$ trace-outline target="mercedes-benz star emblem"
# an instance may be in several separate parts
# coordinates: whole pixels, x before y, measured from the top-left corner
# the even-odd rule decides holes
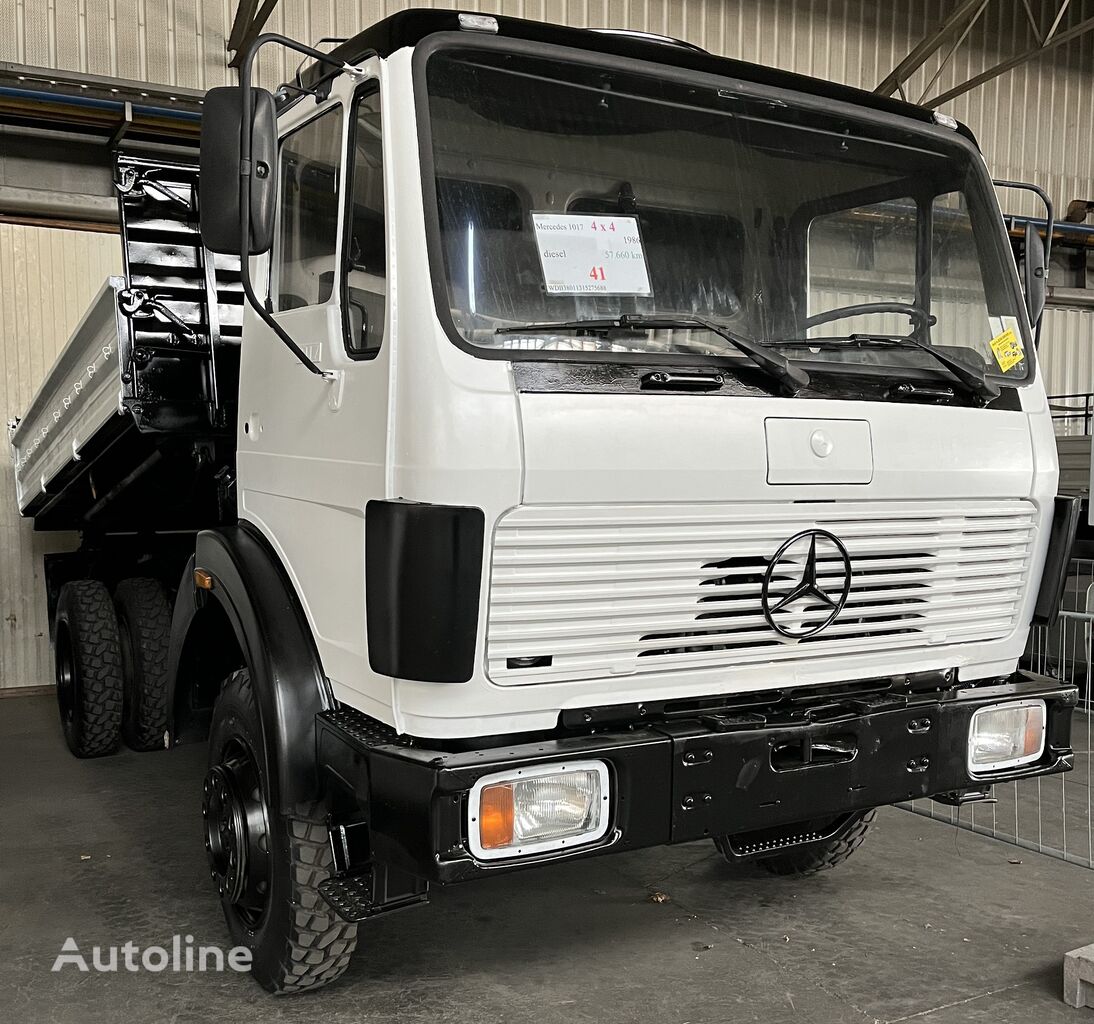
[[[783,543],[769,562],[763,581],[761,596],[763,613],[767,622],[776,632],[790,639],[799,640],[815,635],[831,624],[844,608],[851,588],[852,573],[850,559],[845,545],[834,535],[824,530],[806,530],[795,535]],[[818,560],[823,561],[822,572],[818,571]],[[824,615],[817,621],[817,613]]]

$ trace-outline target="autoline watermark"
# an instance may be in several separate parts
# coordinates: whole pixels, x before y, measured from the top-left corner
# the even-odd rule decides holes
[[[245,946],[237,946],[227,950],[217,946],[195,946],[192,934],[182,936],[175,934],[169,947],[154,945],[142,948],[132,941],[120,946],[94,946],[88,951],[81,950],[75,938],[67,937],[50,970],[57,972],[69,967],[82,972],[94,971],[107,973],[123,971],[132,972],[221,972],[228,970],[239,972],[250,972],[253,952]]]

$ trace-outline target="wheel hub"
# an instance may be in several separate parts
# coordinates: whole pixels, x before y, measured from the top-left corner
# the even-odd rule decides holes
[[[259,919],[266,906],[269,880],[267,815],[262,795],[258,771],[250,752],[240,744],[234,743],[224,753],[223,761],[210,769],[204,781],[202,809],[206,847],[212,876],[223,899],[233,905],[250,925]]]
[[[70,635],[67,627],[59,624],[55,639],[55,662],[57,694],[62,723],[70,729],[74,721],[77,696],[77,683],[74,652]]]

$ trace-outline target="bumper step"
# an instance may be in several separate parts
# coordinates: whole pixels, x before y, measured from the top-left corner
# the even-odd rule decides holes
[[[428,885],[423,879],[379,865],[374,865],[358,873],[333,875],[318,886],[319,894],[344,921],[354,923],[384,914],[428,903]]]

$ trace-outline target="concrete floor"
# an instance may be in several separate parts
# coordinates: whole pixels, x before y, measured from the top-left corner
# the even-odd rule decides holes
[[[844,867],[811,880],[791,881],[724,865],[708,843],[638,852],[435,891],[432,905],[363,926],[357,959],[338,985],[304,997],[273,1000],[242,974],[52,973],[50,967],[69,935],[87,952],[93,944],[167,945],[174,934],[193,934],[195,945],[225,942],[219,909],[208,883],[198,823],[204,751],[197,747],[79,762],[64,751],[51,697],[0,699],[0,1019],[4,1024],[233,1021],[520,1022],[815,1022],[914,1021],[918,1024],[1075,1024],[1093,1017],[1060,1001],[1062,954],[1094,940],[1094,873],[897,809],[886,809],[864,847]],[[668,902],[650,902],[651,892],[668,893]]]

